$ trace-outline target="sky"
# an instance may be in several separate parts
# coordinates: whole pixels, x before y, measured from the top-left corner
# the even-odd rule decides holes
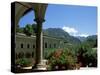
[[[43,24],[43,29],[52,28],[60,28],[67,32],[71,35],[76,36],[82,36],[86,37],[90,35],[94,35],[97,34],[97,9],[96,7],[84,6],[68,5],[61,5],[53,4],[49,4],[46,11],[45,16],[45,22]],[[30,11],[30,12],[21,18],[19,22],[20,27],[24,27],[27,24],[31,24],[35,23],[34,20],[35,16],[34,18],[34,11]]]

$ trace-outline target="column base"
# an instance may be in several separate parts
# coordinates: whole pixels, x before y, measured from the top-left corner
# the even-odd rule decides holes
[[[39,64],[36,64],[36,68],[35,66],[34,70],[47,70],[46,60],[42,60]]]
[[[33,69],[36,70],[47,70],[47,69],[46,65],[42,64],[37,64],[35,68]]]

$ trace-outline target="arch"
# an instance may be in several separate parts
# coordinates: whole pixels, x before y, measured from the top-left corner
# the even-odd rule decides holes
[[[32,10],[32,7],[27,3],[20,2],[22,3],[18,2],[15,4],[15,9],[16,7],[15,12],[15,26],[17,29],[18,23],[19,21],[22,16],[23,16],[31,10]],[[34,11],[34,10],[33,9],[33,11]]]
[[[15,53],[15,59],[18,59],[18,53]]]
[[[34,50],[32,53],[32,58],[34,58]]]
[[[41,17],[39,18],[44,18],[45,15],[45,11],[47,7],[47,4],[41,4],[37,3],[39,4],[35,3],[31,3],[21,2],[16,2],[15,5],[15,27],[17,28],[18,23],[21,17],[25,15],[24,14],[28,13],[31,9],[32,10],[35,12],[34,16],[35,14],[35,18]],[[40,11],[40,9],[41,9],[41,10]]]
[[[27,44],[27,48],[30,48],[30,44]]]
[[[17,2],[15,6],[16,10],[15,8],[15,16],[14,14],[15,18],[15,32],[16,34],[16,30],[18,26],[19,19],[30,10],[35,9],[33,10],[35,13],[35,21],[37,24],[37,28],[36,43],[36,53],[35,51],[36,55],[35,58],[36,56],[36,66],[39,68],[41,68],[42,64],[43,66],[42,61],[43,57],[42,44],[43,39],[42,36],[42,25],[45,20],[44,18],[47,6],[47,4],[34,3],[30,3],[22,2],[21,3]],[[31,56],[31,54],[27,52],[26,54],[25,54],[27,58],[30,58]],[[38,66],[39,63],[40,66]]]
[[[26,52],[25,55],[26,58],[31,58],[31,56],[32,56],[30,52]]]
[[[20,48],[24,48],[22,47],[24,46],[22,42],[20,45]]]
[[[19,52],[18,57],[19,59],[24,57],[24,52]]]
[[[45,42],[45,48],[47,48],[47,42]]]
[[[33,50],[35,48],[35,44],[33,44]]]

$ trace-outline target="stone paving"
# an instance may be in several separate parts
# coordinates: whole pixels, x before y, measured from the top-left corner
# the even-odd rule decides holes
[[[94,67],[81,67],[80,70],[96,70],[98,68]]]

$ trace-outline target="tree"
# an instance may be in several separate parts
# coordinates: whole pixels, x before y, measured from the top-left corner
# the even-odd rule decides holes
[[[89,67],[97,67],[97,49],[96,48],[92,48],[85,53],[85,57],[88,61],[87,62]]]
[[[97,35],[95,35],[91,36],[87,37],[87,39],[82,43],[92,48],[97,47]]]
[[[34,31],[35,34],[37,31],[37,25],[36,24],[32,24],[32,28]]]
[[[82,64],[82,66],[87,67],[85,66],[89,66],[96,67],[97,65],[97,49],[96,48],[92,48],[89,46],[85,44],[82,44],[78,50],[77,54],[78,62],[81,62]]]
[[[21,33],[23,33],[24,28],[23,27],[19,27],[19,25],[17,25],[16,32]]]
[[[33,34],[33,30],[32,25],[28,24],[27,24],[24,29],[24,33],[29,36],[31,36]]]

